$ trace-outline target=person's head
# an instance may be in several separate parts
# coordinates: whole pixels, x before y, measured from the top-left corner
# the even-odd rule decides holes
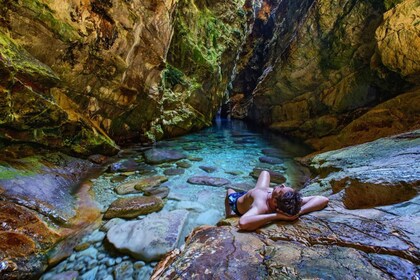
[[[296,191],[291,188],[284,185],[279,185],[273,188],[272,198],[277,211],[280,211],[293,216],[299,213],[301,207],[302,197],[300,193]]]

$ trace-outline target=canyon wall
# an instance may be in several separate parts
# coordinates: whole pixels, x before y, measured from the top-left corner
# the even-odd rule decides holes
[[[419,28],[420,7],[419,2],[410,0],[402,1],[320,1],[307,0],[303,1],[264,1],[262,10],[266,13],[260,13],[257,18],[258,26],[249,38],[248,48],[243,51],[231,93],[230,104],[232,117],[244,118],[269,127],[273,130],[302,138],[318,150],[329,150],[373,140],[382,137],[418,128],[420,113],[418,105],[420,101],[419,87],[420,83]]]
[[[118,148],[116,144],[131,142],[149,142],[178,135],[210,125],[221,103],[232,71],[237,50],[244,36],[246,19],[242,1],[219,2],[163,0],[137,1],[96,1],[55,1],[38,0],[34,1],[4,1],[0,10],[0,85],[1,99],[0,146],[23,143],[59,149],[71,154],[115,153]]]

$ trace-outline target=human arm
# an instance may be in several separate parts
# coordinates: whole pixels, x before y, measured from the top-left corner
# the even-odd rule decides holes
[[[329,201],[330,200],[326,197],[322,196],[307,196],[309,197],[304,197],[302,198],[302,202],[301,209],[298,215],[302,215],[311,212],[320,210],[326,207]]]
[[[242,230],[251,231],[255,230],[268,223],[274,221],[279,220],[288,221],[292,221],[298,218],[298,215],[292,216],[287,215],[280,213],[275,213],[261,214],[258,212],[258,208],[254,206],[242,216],[241,217],[239,221],[239,228]]]

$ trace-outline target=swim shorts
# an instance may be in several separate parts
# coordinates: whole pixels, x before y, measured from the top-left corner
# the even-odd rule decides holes
[[[238,192],[232,193],[228,195],[228,199],[229,205],[234,212],[239,216],[243,215],[238,211],[237,206],[237,200],[242,196],[246,194],[247,192],[243,191],[245,192]]]

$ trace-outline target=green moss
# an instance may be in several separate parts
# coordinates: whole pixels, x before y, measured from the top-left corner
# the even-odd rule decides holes
[[[402,0],[386,0],[384,1],[385,9],[387,10],[391,9],[397,5],[398,4],[402,2]]]
[[[169,87],[169,88],[174,86],[177,84],[186,85],[185,77],[184,73],[180,70],[174,67],[169,64],[166,64],[166,68],[162,71],[162,80],[165,86],[165,87]]]
[[[34,18],[39,20],[43,24],[47,25],[50,30],[63,41],[67,42],[76,41],[79,37],[77,31],[70,25],[58,19],[54,15],[54,11],[51,10],[48,5],[44,4],[37,0],[32,0],[30,1],[19,1],[18,5],[29,10],[33,13]]]
[[[4,162],[0,162],[0,180],[8,180],[16,178],[23,177],[33,176],[39,173],[39,170],[44,166],[40,161],[39,157],[35,156],[21,159],[10,163]]]
[[[42,63],[34,58],[24,49],[20,46],[13,40],[4,33],[0,32],[0,60],[11,72],[24,74],[32,76],[41,76],[49,78],[54,80],[58,80],[58,78],[48,66]]]

